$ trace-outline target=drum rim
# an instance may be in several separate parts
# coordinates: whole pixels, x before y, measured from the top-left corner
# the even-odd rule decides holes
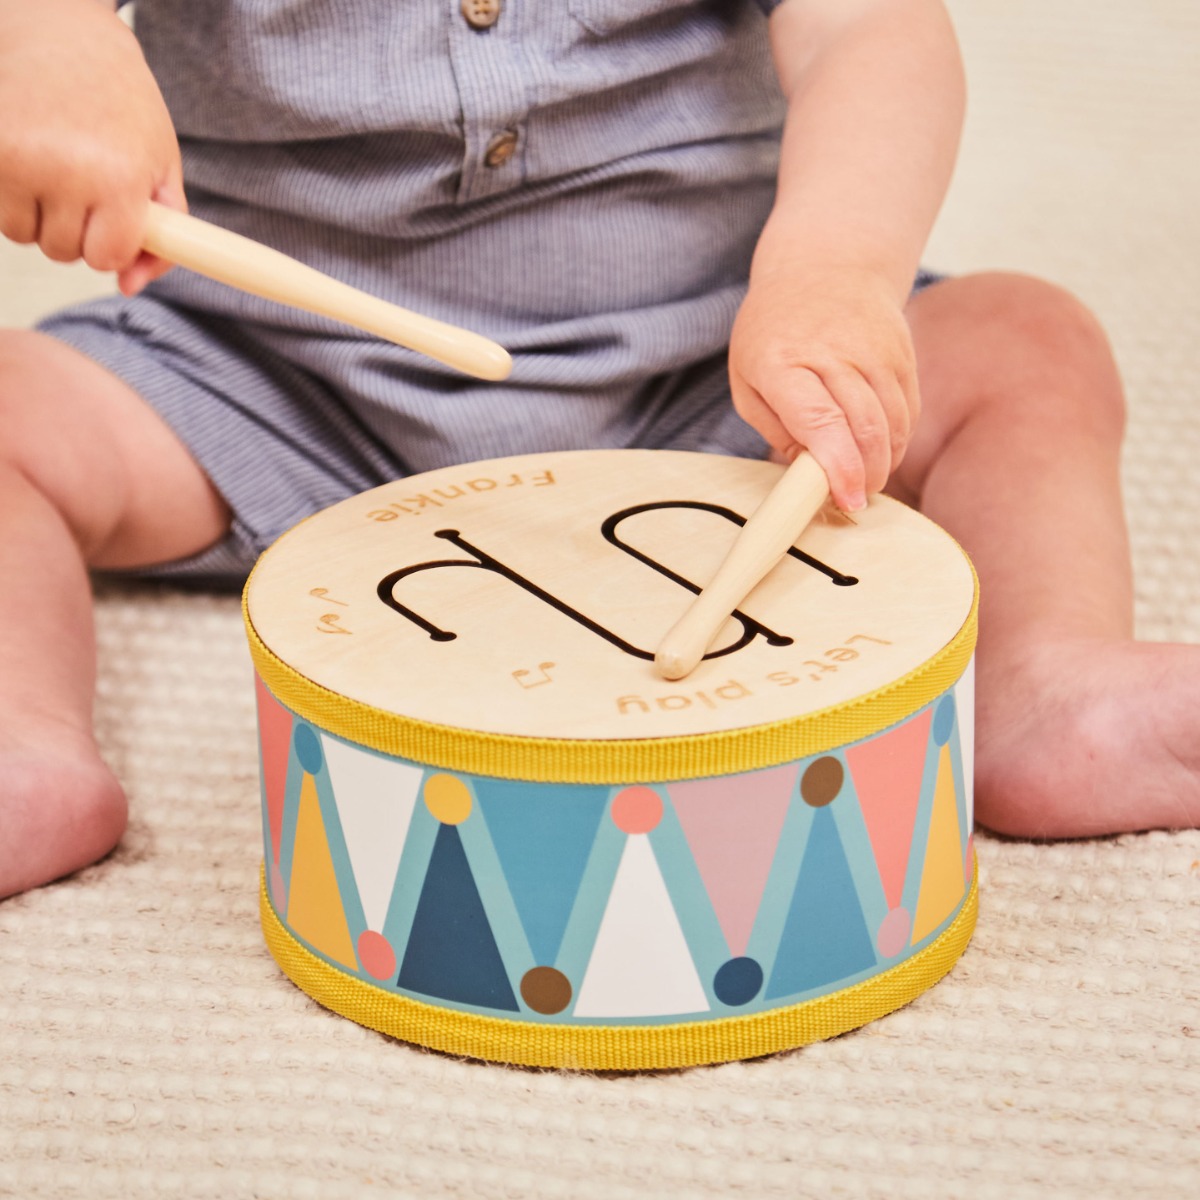
[[[249,580],[242,595],[242,613],[254,668],[266,689],[284,706],[327,733],[382,754],[422,765],[481,776],[548,783],[620,785],[738,774],[800,760],[872,736],[908,717],[949,690],[964,673],[974,651],[978,626],[979,582],[973,565],[964,553],[972,577],[972,603],[961,627],[936,653],[904,675],[848,701],[792,717],[732,729],[663,737],[575,739],[497,733],[443,725],[377,708],[312,681],[273,652],[259,634],[249,614]]]

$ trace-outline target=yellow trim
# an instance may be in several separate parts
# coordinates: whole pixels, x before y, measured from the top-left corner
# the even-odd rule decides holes
[[[923,950],[884,972],[840,991],[781,1009],[728,1018],[663,1025],[565,1025],[503,1019],[442,1008],[390,992],[339,971],[303,947],[278,919],[262,879],[259,908],[268,949],[286,975],[318,1003],[366,1027],[437,1051],[515,1065],[576,1069],[632,1071],[676,1068],[759,1057],[835,1036],[875,1020],[914,1000],[944,976],[965,950],[975,927],[978,907],[978,865],[966,898],[951,924]]]
[[[536,782],[609,784],[643,783],[735,774],[790,762],[866,738],[906,718],[948,690],[962,676],[975,647],[978,612],[978,583],[972,568],[974,592],[969,616],[954,637],[926,662],[895,681],[851,701],[780,721],[707,734],[641,739],[561,739],[498,734],[444,726],[382,710],[325,688],[298,672],[267,647],[252,623],[248,608],[249,581],[243,596],[243,615],[253,661],[262,682],[282,704],[328,732],[382,753],[449,770]]]

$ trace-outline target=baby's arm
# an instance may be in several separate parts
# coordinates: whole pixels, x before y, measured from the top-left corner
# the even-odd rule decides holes
[[[785,0],[769,18],[776,68],[788,102],[777,198],[754,257],[748,294],[735,323],[729,357],[733,399],[740,413],[786,456],[799,446],[808,447],[828,473],[835,502],[849,512],[861,507],[867,494],[880,490],[902,455],[919,408],[913,354],[903,309],[923,248],[948,185],[961,129],[965,87],[955,37],[941,0]]]
[[[147,203],[152,197],[182,210],[184,203],[179,147],[164,101],[129,28],[116,16],[114,0],[0,0],[0,233],[19,243],[37,243],[51,259],[67,262],[82,258],[96,270],[117,271],[121,290],[132,294],[168,265],[140,252],[139,245]]]

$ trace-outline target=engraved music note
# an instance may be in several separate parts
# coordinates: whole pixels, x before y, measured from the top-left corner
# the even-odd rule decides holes
[[[309,595],[343,607],[346,606],[346,602],[338,600],[329,595],[328,589],[321,587],[310,588]]]
[[[532,674],[531,670],[519,669],[512,672],[512,677],[524,688],[528,689],[552,682],[549,671],[557,666],[555,662],[546,662],[538,664],[537,670],[541,673],[541,677],[526,681]]]
[[[341,626],[342,617],[338,614],[330,612],[322,614],[316,627],[316,631],[327,634],[342,634],[351,635],[352,631]],[[312,587],[308,594],[312,597],[340,607],[348,607],[348,603],[333,597],[325,587]]]

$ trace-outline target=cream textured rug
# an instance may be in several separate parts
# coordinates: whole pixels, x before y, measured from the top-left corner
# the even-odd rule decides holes
[[[1179,1197],[1200,1195],[1200,832],[1165,833],[1060,845],[1018,844],[980,835],[981,918],[973,944],[949,978],[907,1008],[855,1034],[766,1061],[658,1076],[603,1078],[504,1069],[450,1060],[388,1041],[318,1008],[281,976],[263,946],[257,919],[259,824],[251,676],[234,598],[106,589],[99,598],[99,730],[132,798],[132,826],[118,853],[80,876],[0,905],[0,1194],[25,1198],[300,1197],[674,1198],[693,1197]],[[1138,616],[1144,637],[1200,640],[1200,243],[1196,214],[1200,201],[1200,9],[1190,0],[952,0],[974,86],[963,164],[929,260],[952,271],[995,265],[1036,271],[1073,287],[1108,324],[1128,382],[1132,412],[1126,480],[1138,571]],[[21,324],[63,300],[108,286],[82,272],[48,266],[33,253],[0,248],[0,318]]]

